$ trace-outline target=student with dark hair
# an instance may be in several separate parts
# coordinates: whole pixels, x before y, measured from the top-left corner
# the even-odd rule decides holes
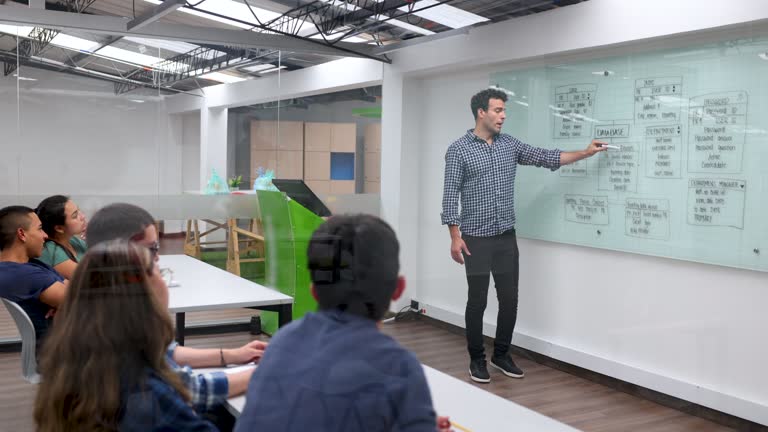
[[[260,341],[253,341],[235,349],[203,349],[180,346],[173,342],[167,347],[167,361],[174,370],[181,375],[188,387],[195,409],[199,412],[210,412],[217,418],[224,408],[221,404],[228,398],[245,392],[253,369],[227,374],[222,372],[194,373],[191,368],[219,367],[229,364],[244,364],[259,360],[267,344]],[[124,203],[115,203],[98,210],[93,216],[88,226],[88,241],[91,248],[105,242],[118,239],[127,240],[148,249],[154,262],[159,260],[159,247],[158,234],[152,215],[141,207]]]
[[[384,221],[372,216],[333,216],[317,229],[310,240],[308,257],[313,292],[320,309],[280,329],[274,337],[249,385],[246,405],[237,422],[236,431],[278,430],[285,431],[435,431],[438,427],[427,383],[421,365],[414,355],[388,336],[380,332],[378,327],[391,301],[400,298],[406,283],[399,273],[399,245],[394,232]],[[441,429],[450,424],[447,418],[441,418]]]
[[[150,234],[148,231],[151,225],[153,228],[155,221],[151,214],[144,209],[135,205],[124,203],[114,203],[101,208],[93,217],[88,226],[88,241],[89,245],[95,245],[102,242],[114,239],[129,239],[133,241],[141,242]],[[157,233],[155,228],[155,239],[157,239]],[[155,256],[158,251],[154,250]]]
[[[67,297],[58,313],[52,333],[42,350],[41,366],[42,382],[37,391],[34,414],[37,430],[42,432],[111,431],[216,431],[215,427],[198,416],[189,404],[190,396],[183,382],[165,360],[166,348],[173,338],[173,326],[168,313],[168,289],[160,274],[158,266],[146,249],[124,239],[98,244],[90,250],[76,269]]]
[[[20,206],[11,206],[0,209],[0,296],[16,303],[28,314],[34,326],[38,345],[43,341],[51,322],[50,317],[63,301],[67,291],[67,282],[51,267],[36,260],[42,253],[46,236],[39,218],[31,208]]]
[[[467,343],[470,360],[469,374],[472,380],[483,383],[491,382],[486,364],[482,329],[491,272],[492,272],[499,303],[495,339],[491,365],[509,377],[522,378],[524,373],[508,354],[516,321],[518,304],[519,256],[515,233],[514,188],[517,165],[532,165],[556,170],[561,166],[587,158],[606,149],[601,141],[593,140],[584,150],[567,152],[534,147],[500,132],[506,117],[505,106],[507,94],[499,88],[488,88],[474,95],[469,102],[476,125],[448,147],[445,158],[444,187],[442,205],[442,224],[448,225],[451,240],[450,253],[453,260],[465,266],[468,285],[468,297],[465,314]],[[459,214],[459,200],[462,208]]]
[[[35,211],[42,222],[43,228],[48,237],[42,254],[38,260],[52,267],[66,279],[71,279],[77,265],[87,250],[86,242],[80,237],[86,230],[86,222],[85,217],[78,207],[69,197],[61,195],[54,195],[43,200],[38,206]]]

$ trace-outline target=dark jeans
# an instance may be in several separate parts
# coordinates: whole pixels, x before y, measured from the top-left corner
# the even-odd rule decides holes
[[[484,358],[483,333],[483,317],[487,302],[490,274],[493,274],[499,304],[493,356],[503,356],[508,353],[516,321],[518,304],[519,254],[514,228],[497,236],[487,237],[462,236],[471,255],[464,255],[468,287],[468,299],[465,313],[468,348],[471,359]]]

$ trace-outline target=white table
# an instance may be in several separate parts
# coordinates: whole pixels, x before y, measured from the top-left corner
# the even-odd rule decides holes
[[[238,308],[249,308],[278,312],[278,325],[281,326],[291,321],[293,298],[287,295],[232,274],[204,262],[185,255],[161,255],[159,264],[161,268],[169,268],[174,272],[173,280],[179,285],[169,287],[169,311],[176,314],[176,334],[178,343],[184,345],[185,316],[185,312],[216,310]]]
[[[423,366],[437,415],[449,416],[454,425],[452,429],[457,432],[469,431],[476,432],[510,430],[545,432],[571,432],[577,430],[564,424],[508,400],[495,395],[481,388],[450,376],[427,366]],[[245,406],[245,396],[239,396],[228,399],[227,409],[237,418]],[[502,377],[497,379],[506,379]]]

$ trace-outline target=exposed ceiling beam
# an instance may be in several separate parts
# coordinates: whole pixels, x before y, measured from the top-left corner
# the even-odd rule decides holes
[[[130,31],[134,31],[151,23],[173,12],[186,4],[186,0],[165,0],[164,2],[147,11],[143,14],[133,19],[127,23],[127,29]]]
[[[60,31],[44,28],[35,27],[29,34],[29,38],[20,38],[15,49],[10,53],[26,58],[37,56],[44,51],[51,41],[52,41]],[[6,63],[4,69],[4,75],[9,75],[15,71],[17,65],[14,63]]]
[[[193,43],[256,48],[269,48],[300,53],[350,57],[363,57],[370,56],[371,47],[359,44],[339,42],[330,47],[322,42],[270,34],[258,33],[250,31],[221,29],[166,23],[150,23],[135,31],[129,31],[127,27],[128,19],[118,17],[89,15],[6,6],[0,6],[0,23],[45,27],[59,29],[74,29],[99,34],[130,36],[183,41]]]
[[[27,58],[18,60],[20,65],[26,66],[49,71],[60,72],[117,83],[131,81],[117,76],[81,68],[69,67],[61,67],[60,65],[45,61],[41,58]],[[0,51],[0,62],[16,64],[17,60],[15,54]],[[185,93],[177,89],[163,87],[162,90],[177,93]],[[157,86],[152,86],[140,82],[136,82],[140,86],[157,89]]]

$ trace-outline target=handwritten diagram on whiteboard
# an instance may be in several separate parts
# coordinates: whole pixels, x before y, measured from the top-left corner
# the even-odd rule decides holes
[[[560,168],[557,173],[531,167],[519,167],[515,190],[518,236],[766,271],[768,271],[768,87],[763,82],[768,73],[768,40],[751,39],[689,48],[492,74],[489,84],[509,90],[511,100],[507,102],[507,120],[502,130],[534,146],[572,151],[583,150],[593,138],[605,141],[614,147],[593,157]]]

